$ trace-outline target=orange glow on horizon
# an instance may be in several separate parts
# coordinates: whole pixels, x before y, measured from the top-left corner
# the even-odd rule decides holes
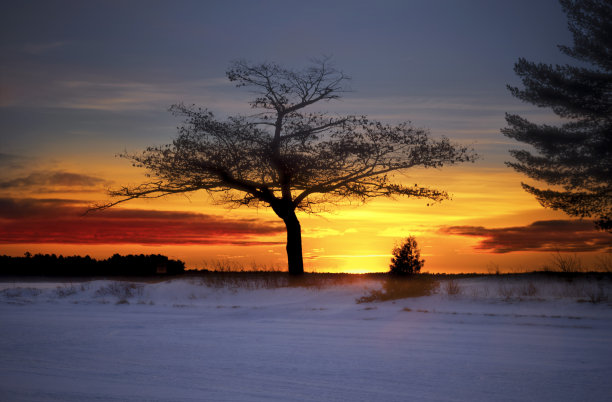
[[[305,269],[309,271],[332,272],[384,272],[388,270],[391,249],[396,242],[410,235],[415,235],[426,263],[423,270],[431,273],[454,272],[486,272],[497,266],[503,271],[535,270],[541,268],[550,258],[550,252],[518,251],[502,254],[478,247],[485,237],[459,235],[460,230],[444,233],[446,227],[476,227],[497,228],[527,226],[537,221],[569,219],[564,214],[544,209],[520,187],[521,176],[505,168],[470,167],[435,170],[418,169],[403,177],[405,183],[415,182],[448,191],[453,198],[427,207],[427,200],[409,199],[376,199],[364,205],[338,206],[331,211],[315,215],[299,214],[302,228]],[[91,202],[107,199],[101,184],[94,180],[89,188],[83,186],[87,178],[104,169],[92,166],[89,173],[83,172],[78,185],[67,184],[35,191],[17,187],[4,195],[14,200],[31,199],[26,219],[12,221],[6,216],[0,219],[5,236],[0,236],[0,254],[22,255],[26,252],[72,255],[88,255],[98,258],[106,258],[113,254],[162,253],[170,257],[184,260],[189,268],[200,268],[213,261],[230,261],[248,267],[270,267],[283,270],[286,265],[283,223],[268,208],[231,210],[219,205],[214,205],[204,193],[153,200],[134,200],[102,213],[80,216]],[[115,186],[124,181],[138,182],[142,172],[128,166],[125,176],[116,175],[121,169],[113,170],[113,176],[122,179],[101,180],[106,188],[111,180]],[[52,206],[36,215],[37,200]],[[591,251],[580,254],[591,261],[599,252]],[[17,207],[25,208],[23,201]],[[37,176],[29,180],[42,180]],[[70,166],[61,171],[70,171]]]

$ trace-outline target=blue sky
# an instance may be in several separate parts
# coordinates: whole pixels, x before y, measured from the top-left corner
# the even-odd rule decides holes
[[[50,148],[86,149],[96,144],[110,151],[170,139],[176,122],[165,110],[170,104],[182,101],[203,104],[220,114],[248,111],[240,108],[249,95],[232,87],[223,76],[230,61],[241,57],[253,61],[274,61],[288,66],[303,67],[312,57],[331,56],[336,66],[352,77],[351,89],[340,109],[395,120],[412,120],[415,125],[430,127],[432,131],[450,134],[454,131],[487,130],[486,139],[499,137],[498,126],[503,126],[503,110],[519,107],[504,88],[507,83],[517,83],[511,68],[518,57],[554,62],[563,60],[555,45],[571,40],[560,5],[554,0],[525,1],[415,1],[85,1],[31,1],[6,3],[1,18],[1,146],[7,154],[42,156]]]

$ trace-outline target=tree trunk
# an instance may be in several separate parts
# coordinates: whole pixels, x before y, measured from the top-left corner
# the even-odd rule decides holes
[[[287,237],[287,243],[286,248],[288,260],[288,270],[290,275],[301,275],[304,273],[302,253],[301,227],[294,210],[291,211],[286,218],[283,219],[286,225]]]

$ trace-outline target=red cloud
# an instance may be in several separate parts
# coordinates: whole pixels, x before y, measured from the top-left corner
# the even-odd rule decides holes
[[[485,250],[495,253],[504,253],[520,251],[557,251],[568,252],[609,251],[612,247],[612,235],[596,230],[592,221],[584,220],[551,220],[549,221],[538,221],[526,226],[499,228],[492,229],[479,226],[455,226],[441,228],[440,232],[448,234],[483,238],[474,249]]]
[[[227,219],[219,216],[185,212],[126,209],[111,209],[82,216],[87,208],[82,202],[70,200],[39,199],[14,199],[0,198],[0,244],[35,243],[94,244],[226,244],[247,245],[284,244],[275,240],[262,240],[261,236],[273,236],[284,233],[284,226],[274,222],[251,219]]]

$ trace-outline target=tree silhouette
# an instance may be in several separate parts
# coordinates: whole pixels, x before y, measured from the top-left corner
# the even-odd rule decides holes
[[[532,123],[518,115],[506,114],[508,127],[501,130],[504,135],[533,146],[538,154],[533,154],[526,150],[514,150],[510,152],[516,161],[507,164],[531,178],[555,187],[544,190],[522,183],[523,188],[534,196],[543,206],[562,210],[571,216],[586,217],[595,217],[600,228],[608,230],[612,229],[612,47],[612,3],[608,0],[559,0],[569,20],[569,29],[573,35],[573,47],[558,46],[563,53],[581,62],[581,66],[537,64],[520,58],[513,69],[522,80],[524,89],[508,86],[513,96],[540,107],[548,107],[567,122],[559,126]]]
[[[340,116],[305,111],[314,104],[339,99],[349,78],[331,66],[327,60],[318,60],[305,70],[291,70],[272,63],[254,64],[243,61],[234,62],[227,73],[229,80],[252,91],[254,97],[250,105],[259,112],[251,116],[236,116],[220,122],[207,110],[178,104],[171,107],[173,113],[186,119],[172,145],[149,148],[142,153],[121,155],[132,161],[134,166],[145,168],[151,180],[135,187],[124,187],[110,194],[121,199],[102,206],[107,207],[135,198],[150,198],[205,189],[216,202],[238,206],[269,206],[286,225],[288,266],[289,274],[303,274],[301,227],[295,211],[318,212],[324,204],[348,200],[365,201],[373,197],[402,195],[438,201],[449,197],[446,192],[418,186],[406,186],[392,180],[394,173],[413,167],[434,167],[474,160],[474,155],[465,147],[454,145],[446,138],[431,140],[426,130],[414,128],[409,124],[390,125],[370,120],[364,116]]]
[[[419,247],[414,236],[408,236],[402,243],[395,246],[392,252],[393,258],[392,256],[390,267],[390,273],[396,275],[407,275],[419,273],[425,262],[425,260],[421,259]]]

